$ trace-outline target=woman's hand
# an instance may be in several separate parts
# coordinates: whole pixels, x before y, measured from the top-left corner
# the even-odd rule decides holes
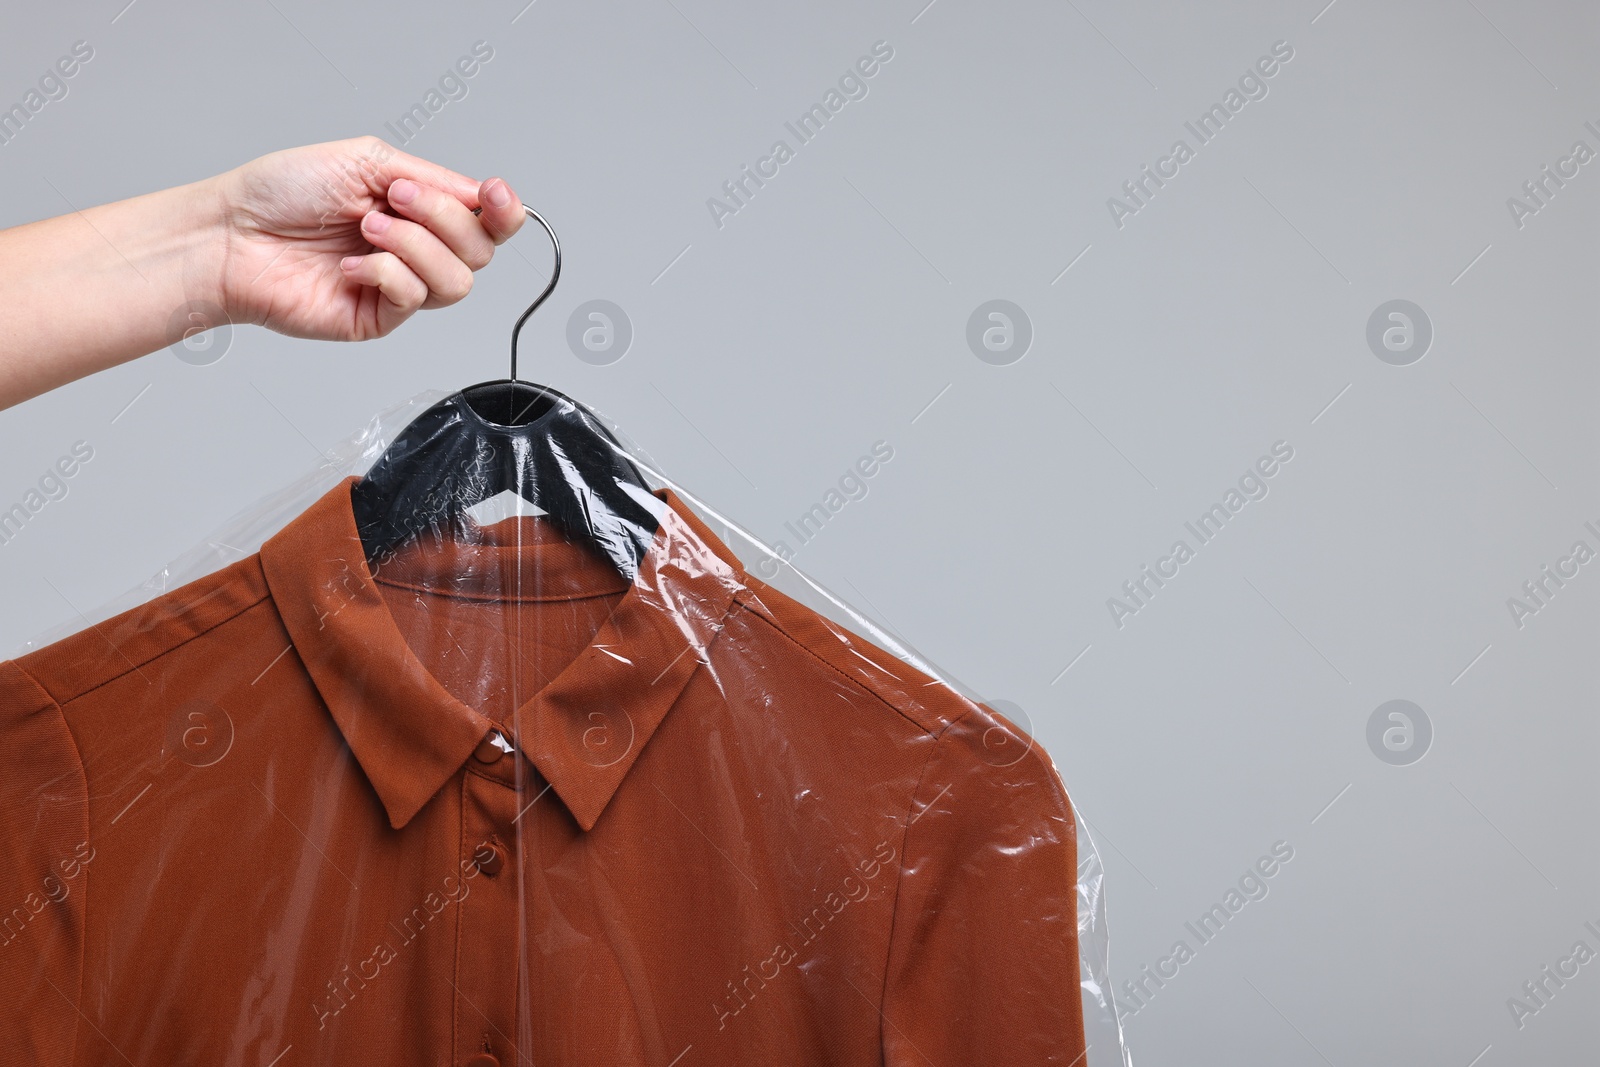
[[[363,340],[388,334],[419,309],[442,307],[463,299],[472,288],[473,272],[490,263],[495,247],[517,231],[526,218],[520,199],[497,177],[480,184],[463,175],[396,150],[375,137],[311,145],[268,154],[211,180],[221,219],[219,303],[229,321],[254,323],[291,336],[333,340]]]
[[[85,376],[173,344],[194,332],[231,322],[256,324],[296,337],[360,341],[388,334],[418,309],[444,306],[463,298],[471,288],[473,272],[490,262],[495,247],[519,230],[525,218],[521,203],[501,179],[482,182],[393,149],[378,138],[364,137],[274,152],[215,177],[0,231],[0,409]]]

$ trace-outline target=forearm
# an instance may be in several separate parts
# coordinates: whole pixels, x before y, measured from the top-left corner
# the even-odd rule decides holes
[[[0,312],[0,410],[71,381],[163,348],[182,335],[172,324],[191,300],[217,304],[223,246],[222,211],[214,182],[206,180],[0,231]]]

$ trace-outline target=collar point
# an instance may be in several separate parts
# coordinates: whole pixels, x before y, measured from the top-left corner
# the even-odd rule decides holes
[[[383,802],[391,828],[396,831],[403,830],[416,815],[420,811],[421,803],[414,803],[396,798],[385,798]]]

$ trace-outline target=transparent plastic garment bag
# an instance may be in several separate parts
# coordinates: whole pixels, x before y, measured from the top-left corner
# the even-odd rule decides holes
[[[1047,755],[1026,734],[676,483],[610,426],[654,488],[638,501],[656,524],[631,581],[608,556],[502,498],[475,510],[467,527],[430,528],[370,562],[352,516],[352,486],[437,392],[379,415],[316,472],[244,513],[84,629],[44,634],[0,667],[0,1059],[16,1064],[513,1065],[1128,1064],[1110,996],[1102,867]]]

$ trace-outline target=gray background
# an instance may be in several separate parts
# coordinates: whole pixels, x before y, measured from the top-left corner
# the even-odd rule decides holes
[[[404,148],[480,178],[499,173],[555,224],[569,252],[562,286],[524,333],[525,376],[563,388],[614,418],[683,484],[771,542],[881,438],[896,454],[795,561],[981,694],[1022,708],[1105,850],[1116,981],[1152,965],[1279,840],[1295,851],[1268,886],[1125,1022],[1135,1062],[1146,1064],[1573,1064],[1594,1062],[1600,962],[1589,963],[1519,1028],[1506,1001],[1600,926],[1593,656],[1600,563],[1589,563],[1519,629],[1506,601],[1580,539],[1599,550],[1593,340],[1598,160],[1518,227],[1506,202],[1581,139],[1600,150],[1595,7],[1575,2],[1003,3],[736,4],[718,0],[432,4],[265,0],[234,6],[97,2],[6,12],[0,99],[8,106],[80,38],[96,56],[0,155],[6,226],[199,178],[279,147],[385,130],[481,38],[495,56]],[[545,275],[546,245],[530,228],[483,273],[471,298],[371,343],[339,347],[240,328],[223,359],[197,367],[163,351],[0,414],[0,505],[10,506],[79,438],[96,457],[0,554],[0,644],[8,649],[133,587],[226,518],[317,464],[321,450],[405,396],[504,375],[507,327]],[[1295,457],[1120,630],[1106,604],[1281,439]],[[895,57],[721,229],[705,202],[758,158],[879,39]],[[1159,157],[1278,40],[1295,56],[1120,229],[1106,201]],[[636,337],[619,362],[590,366],[567,350],[566,318],[592,298],[622,306]],[[1425,357],[1402,367],[1379,360],[1365,339],[1369,316],[1392,298],[1420,304],[1435,332]],[[997,297],[1021,306],[1035,334],[1023,359],[994,366],[968,348],[968,316]],[[1389,699],[1413,700],[1433,725],[1426,758],[1396,767],[1368,747],[1367,720]]]

